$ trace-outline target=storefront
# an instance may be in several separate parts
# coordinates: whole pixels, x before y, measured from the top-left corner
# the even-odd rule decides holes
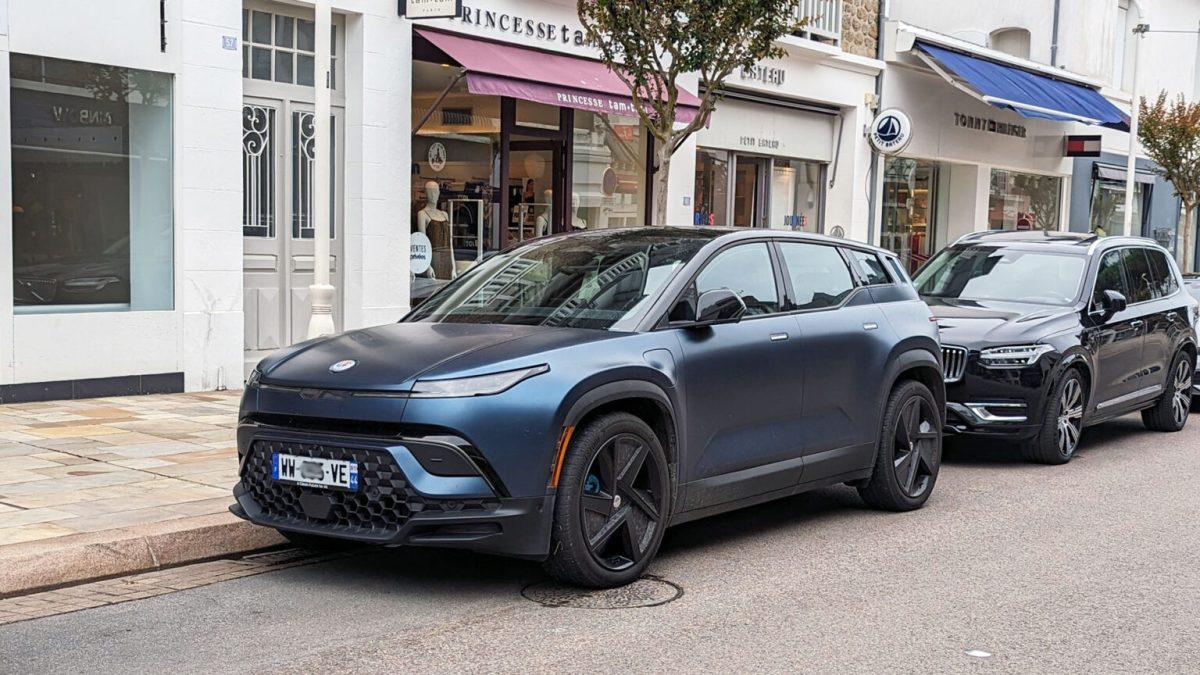
[[[838,111],[830,108],[727,91],[713,116],[710,126],[697,134],[693,223],[697,225],[774,228],[822,233],[827,168],[834,154],[834,130]]]
[[[1074,159],[1070,207],[1071,231],[1089,231],[1103,236],[1122,232],[1126,208],[1126,186],[1127,168],[1125,156],[1106,152],[1097,157],[1082,157]],[[1153,239],[1173,253],[1177,251],[1176,235],[1180,208],[1180,201],[1170,183],[1153,172],[1153,164],[1147,160],[1138,159],[1135,177],[1135,198],[1132,205],[1132,234]]]
[[[967,233],[988,230],[1066,230],[1074,164],[1064,153],[1064,137],[1083,127],[1081,123],[1121,126],[1125,118],[1096,91],[1078,82],[1048,77],[1042,66],[951,38],[896,23],[887,31],[889,60],[896,64],[884,79],[883,104],[904,111],[912,121],[911,143],[900,153],[883,159],[880,244],[900,255],[910,270],[915,270],[934,253]],[[1045,106],[1062,105],[1062,100],[1083,100],[1090,108],[1065,111]],[[1000,86],[1019,82],[1011,93]],[[1031,103],[1013,100],[1019,96],[1036,101]],[[1055,96],[1066,89],[1072,96]]]

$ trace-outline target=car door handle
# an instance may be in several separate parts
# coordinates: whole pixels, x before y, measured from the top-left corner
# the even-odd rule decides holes
[[[1133,329],[1138,329],[1144,326],[1144,322],[1141,320],[1133,320],[1130,324]]]
[[[784,341],[789,339],[789,333],[772,333],[770,336],[770,341],[775,342]]]
[[[868,322],[863,324],[863,329],[869,331],[878,329],[878,324],[874,322]]]

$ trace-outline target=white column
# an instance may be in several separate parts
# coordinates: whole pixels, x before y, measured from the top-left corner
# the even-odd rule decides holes
[[[335,290],[330,281],[330,175],[333,158],[330,154],[331,114],[329,84],[332,16],[330,0],[315,0],[314,155],[312,216],[314,229],[314,282],[310,287],[311,314],[307,337],[313,338],[334,333],[333,308]]]
[[[1131,94],[1132,99],[1131,108],[1125,196],[1124,218],[1121,235],[1141,234],[1132,232],[1134,206],[1136,195],[1136,163],[1138,144],[1138,133],[1140,117],[1140,65],[1141,50],[1145,32],[1149,27],[1147,13],[1142,2],[1134,0],[1139,14],[1138,22],[1134,29],[1134,52]]]

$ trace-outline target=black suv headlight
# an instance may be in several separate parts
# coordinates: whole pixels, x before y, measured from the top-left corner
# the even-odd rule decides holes
[[[1006,346],[985,349],[980,351],[980,362],[984,367],[1001,369],[1008,368],[1022,368],[1034,365],[1044,355],[1055,351],[1053,346],[1045,344]]]

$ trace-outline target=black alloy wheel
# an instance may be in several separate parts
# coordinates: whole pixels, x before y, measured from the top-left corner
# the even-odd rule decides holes
[[[666,457],[659,438],[644,421],[628,413],[611,413],[595,419],[577,432],[569,447],[561,473],[555,506],[550,556],[545,564],[550,575],[563,582],[590,587],[612,587],[627,584],[639,578],[657,551],[670,516],[672,481]]]
[[[871,506],[885,510],[902,511],[920,508],[930,496],[940,468],[943,436],[936,401],[927,387],[916,381],[904,381],[891,392],[885,411],[874,472],[867,484],[859,488],[859,495]]]
[[[1040,427],[1036,434],[1021,445],[1022,454],[1028,461],[1053,465],[1068,463],[1078,449],[1084,426],[1083,420],[1087,397],[1084,377],[1077,368],[1072,367],[1067,369],[1051,389],[1046,401]]]
[[[1192,393],[1194,366],[1191,357],[1185,352],[1179,352],[1172,363],[1171,370],[1166,383],[1166,389],[1154,407],[1142,411],[1143,425],[1152,430],[1173,432],[1182,430],[1186,424],[1191,407],[1193,397]]]

